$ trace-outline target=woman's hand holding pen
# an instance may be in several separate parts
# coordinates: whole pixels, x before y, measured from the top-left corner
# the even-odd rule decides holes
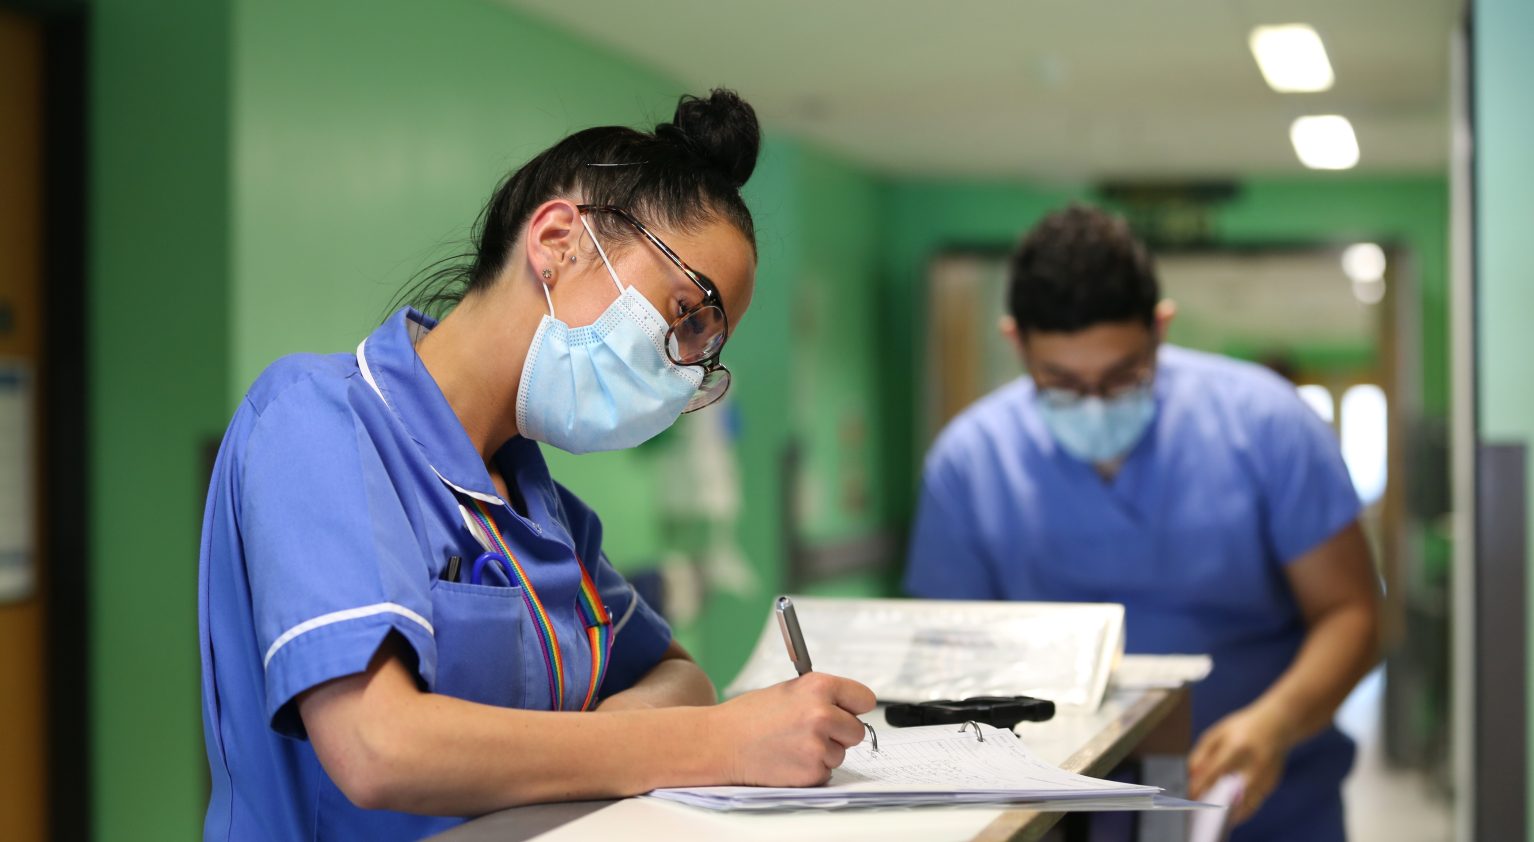
[[[822,673],[809,673],[795,679],[743,695],[708,710],[711,718],[710,739],[722,749],[726,783],[771,786],[813,786],[823,784],[842,762],[847,749],[861,742],[866,731],[858,715],[874,709],[876,702],[873,692],[858,682]]]

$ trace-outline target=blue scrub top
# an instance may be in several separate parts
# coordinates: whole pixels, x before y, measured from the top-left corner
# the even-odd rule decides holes
[[[1209,653],[1214,672],[1193,690],[1194,725],[1197,732],[1261,695],[1292,662],[1307,631],[1283,569],[1356,520],[1362,509],[1331,429],[1299,399],[1291,385],[1259,366],[1166,345],[1160,351],[1155,379],[1156,417],[1111,482],[1057,446],[1036,408],[1034,384],[1026,376],[987,396],[961,414],[941,434],[927,457],[905,584],[910,594],[925,598],[1117,602],[1126,608],[1126,649],[1134,653]],[[1341,839],[1340,784],[1352,762],[1353,744],[1333,727],[1292,751],[1281,787],[1233,839]]]
[[[420,685],[428,691],[502,707],[548,710],[553,705],[536,629],[517,588],[443,581],[448,557],[461,556],[466,568],[483,550],[466,525],[465,505],[484,500],[555,624],[564,664],[566,709],[581,706],[590,682],[590,645],[576,604],[584,563],[613,618],[615,635],[601,696],[630,687],[656,664],[670,643],[670,630],[603,556],[601,525],[593,512],[551,478],[537,444],[515,437],[494,456],[500,471],[525,502],[525,518],[500,499],[482,459],[417,354],[412,342],[435,322],[404,309],[367,338],[354,355],[290,355],[261,374],[234,415],[218,455],[208,497],[200,558],[199,606],[204,730],[212,786],[204,839],[416,839],[456,825],[464,819],[361,810],[349,803],[320,765],[297,712],[296,696],[324,682],[363,671],[385,637],[394,632],[408,644]]]

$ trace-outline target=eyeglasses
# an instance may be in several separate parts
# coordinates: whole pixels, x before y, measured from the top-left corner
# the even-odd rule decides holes
[[[669,324],[664,343],[667,355],[676,365],[695,365],[704,368],[703,378],[698,390],[683,411],[693,412],[711,405],[724,396],[731,383],[731,372],[718,361],[728,335],[728,321],[718,288],[707,276],[691,268],[669,247],[628,211],[616,206],[583,204],[577,206],[581,213],[609,213],[626,222],[652,244],[689,279],[704,294],[700,301],[691,305]]]
[[[1093,388],[1087,389],[1049,385],[1034,375],[1038,395],[1041,400],[1057,408],[1068,408],[1095,396],[1107,402],[1151,387],[1154,379],[1155,363],[1155,346],[1145,358],[1131,370],[1107,378]]]

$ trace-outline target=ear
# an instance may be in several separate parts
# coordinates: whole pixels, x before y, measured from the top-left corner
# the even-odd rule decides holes
[[[1010,315],[1003,315],[998,322],[998,330],[1007,340],[1021,360],[1025,358],[1023,339],[1022,335],[1014,317]]]
[[[1176,303],[1171,299],[1162,299],[1156,306],[1154,315],[1156,337],[1158,344],[1166,341],[1171,324],[1177,312]]]
[[[533,211],[524,239],[527,264],[534,277],[551,289],[555,286],[562,272],[570,266],[570,257],[576,253],[576,245],[583,230],[580,221],[580,212],[574,203],[565,199],[554,199],[545,202]]]

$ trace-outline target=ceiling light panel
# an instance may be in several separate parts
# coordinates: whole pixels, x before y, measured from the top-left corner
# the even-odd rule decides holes
[[[1299,23],[1255,27],[1249,37],[1249,46],[1265,80],[1272,89],[1281,93],[1303,93],[1329,90],[1334,84],[1334,74],[1320,36],[1310,25]]]
[[[1352,125],[1347,118],[1339,115],[1316,115],[1299,117],[1291,124],[1290,137],[1296,153],[1302,164],[1311,169],[1330,170],[1343,170],[1353,168],[1359,161],[1360,151]]]

